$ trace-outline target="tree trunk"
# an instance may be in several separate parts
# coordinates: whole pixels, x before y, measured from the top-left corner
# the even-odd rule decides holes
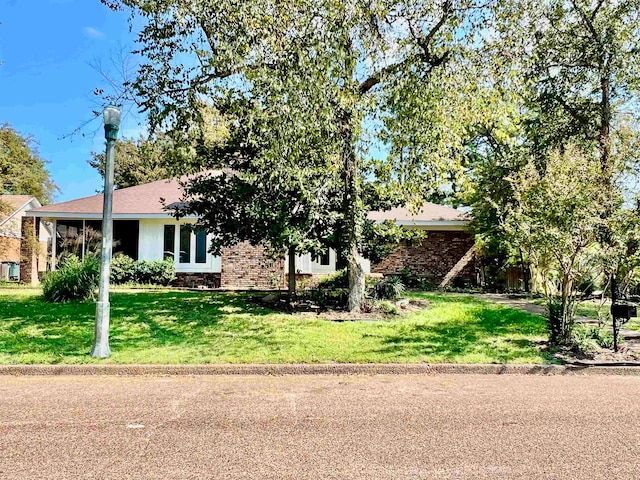
[[[523,276],[524,288],[525,293],[530,293],[530,288],[529,269],[528,265],[525,264],[522,249],[519,249],[520,260],[521,264],[521,268]]]
[[[360,218],[361,214],[359,190],[357,157],[355,149],[355,139],[352,112],[345,111],[343,117],[343,140],[342,152],[344,172],[344,192],[343,205],[345,216],[346,236],[345,240],[349,286],[349,291],[347,307],[349,311],[361,311],[365,290],[365,276],[361,258],[358,249],[358,244],[361,234],[362,223]]]
[[[296,281],[295,260],[296,254],[295,245],[290,245],[288,253],[288,292],[289,300],[291,301],[295,300],[296,294]]]

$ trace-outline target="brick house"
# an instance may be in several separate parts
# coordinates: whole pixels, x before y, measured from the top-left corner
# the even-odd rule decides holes
[[[41,203],[34,197],[29,195],[0,195],[0,201],[3,205],[8,206],[9,210],[3,209],[0,213],[0,264],[19,263],[21,259],[21,228],[22,220],[25,216],[27,211],[41,207]],[[34,250],[41,256],[40,261],[43,271],[46,267],[46,254],[50,232],[44,223],[38,224],[37,241],[40,242],[40,247]],[[5,275],[0,275],[0,279],[6,280]],[[6,274],[7,267],[1,271]]]
[[[280,288],[285,285],[287,262],[285,258],[274,260],[267,258],[262,247],[243,243],[222,250],[222,256],[213,256],[206,250],[211,237],[204,232],[192,232],[187,225],[197,221],[194,217],[177,220],[162,206],[181,201],[182,193],[178,180],[161,180],[152,183],[115,190],[113,196],[113,212],[114,254],[120,252],[133,258],[151,260],[174,259],[177,275],[175,286],[205,286],[229,289],[263,289]],[[386,274],[399,273],[404,270],[439,281],[457,264],[473,244],[472,236],[463,231],[467,222],[463,212],[436,204],[426,204],[420,213],[414,216],[404,209],[396,209],[385,212],[370,212],[371,220],[392,219],[409,228],[419,228],[428,231],[427,238],[420,247],[401,246],[387,259],[379,265],[365,265],[372,272]],[[35,219],[43,219],[52,223],[56,238],[52,243],[52,258],[56,257],[62,250],[72,251],[82,257],[88,251],[99,246],[93,233],[101,229],[103,195],[92,196],[33,209],[29,211],[23,223],[24,235],[34,234],[33,225]],[[335,251],[330,250],[316,259],[309,254],[296,257],[296,272],[303,276],[316,277],[336,271],[337,256]],[[468,265],[461,275],[473,276],[473,267]],[[38,280],[33,276],[25,276],[22,281],[32,284]]]

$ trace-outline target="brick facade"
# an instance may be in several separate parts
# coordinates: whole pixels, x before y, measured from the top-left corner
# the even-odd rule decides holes
[[[176,272],[176,279],[171,284],[172,286],[179,287],[185,287],[192,288],[202,286],[210,288],[220,288],[221,284],[221,273],[196,273]]]
[[[247,242],[243,242],[233,247],[224,248],[222,252],[221,288],[256,289],[266,289],[281,288],[285,286],[284,259],[272,260],[265,256],[264,248],[260,246],[252,246]]]
[[[0,236],[0,262],[20,262],[20,248],[21,242],[20,238],[14,238],[6,236]]]
[[[38,284],[39,280],[38,273],[38,257],[39,243],[36,236],[36,218],[23,216],[21,224],[21,230],[22,238],[20,250],[20,282],[25,284],[34,285]]]
[[[445,276],[467,252],[474,244],[473,236],[465,232],[459,231],[429,231],[425,240],[418,246],[403,244],[397,247],[388,257],[378,264],[372,265],[371,272],[388,275],[393,274],[399,274],[406,270],[412,274],[425,277],[433,283],[440,283]],[[464,268],[459,277],[468,282],[475,282],[475,265],[473,261]]]

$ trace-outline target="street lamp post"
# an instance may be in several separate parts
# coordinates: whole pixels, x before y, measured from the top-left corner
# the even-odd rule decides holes
[[[121,112],[116,106],[108,105],[103,112],[106,144],[106,150],[104,180],[104,192],[102,230],[102,242],[99,287],[99,297],[96,306],[95,333],[95,340],[91,355],[95,358],[105,358],[110,355],[109,338],[110,309],[109,294],[110,266],[112,254],[112,200],[114,176],[114,150],[121,118]]]

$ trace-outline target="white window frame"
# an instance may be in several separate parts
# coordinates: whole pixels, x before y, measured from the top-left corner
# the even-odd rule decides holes
[[[205,235],[206,255],[206,261],[203,263],[195,263],[196,253],[196,235],[194,231],[190,231],[190,242],[189,263],[180,263],[180,231],[182,226],[190,224],[187,221],[182,223],[165,223],[162,228],[164,233],[164,225],[175,225],[174,240],[174,263],[177,272],[191,272],[195,273],[218,272],[221,270],[221,257],[212,255],[209,251],[209,247],[211,240],[211,234]],[[164,243],[164,235],[163,240]]]

